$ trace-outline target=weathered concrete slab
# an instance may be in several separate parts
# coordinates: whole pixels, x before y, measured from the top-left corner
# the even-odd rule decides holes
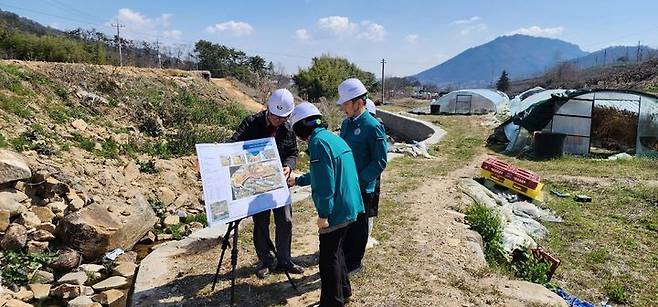
[[[424,142],[428,145],[437,144],[446,134],[445,130],[431,123],[404,115],[379,109],[377,112],[377,117],[381,118],[386,129],[392,131],[406,139],[411,141]]]

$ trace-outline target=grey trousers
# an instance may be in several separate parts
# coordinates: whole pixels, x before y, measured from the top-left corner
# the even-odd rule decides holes
[[[271,266],[274,262],[274,257],[269,248],[267,241],[270,240],[269,228],[270,220],[270,212],[274,211],[275,231],[275,246],[278,256],[278,266],[288,267],[292,265],[291,254],[292,226],[292,210],[290,205],[270,210],[261,212],[252,216],[254,224],[253,237],[254,246],[259,259],[264,265]]]

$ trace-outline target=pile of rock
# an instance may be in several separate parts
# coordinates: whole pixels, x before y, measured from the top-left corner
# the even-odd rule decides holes
[[[130,252],[122,255],[112,262],[108,262],[103,265],[93,264],[83,264],[76,267],[75,271],[69,272],[56,279],[52,273],[42,270],[34,271],[29,279],[33,282],[20,288],[16,291],[6,290],[0,294],[0,306],[33,306],[29,303],[48,305],[46,304],[64,305],[79,307],[98,306],[125,306],[128,292],[137,268],[136,262],[136,253]]]
[[[136,267],[136,253],[130,252],[123,255],[115,261],[103,265],[79,264],[97,262],[109,251],[119,248],[129,251],[159,220],[144,196],[138,193],[130,199],[122,202],[106,200],[102,202],[88,196],[86,191],[70,176],[61,170],[48,165],[28,165],[23,156],[10,151],[0,150],[0,250],[0,264],[4,264],[4,255],[12,251],[29,254],[44,253],[53,255],[53,260],[41,269],[27,268],[29,284],[22,286],[4,284],[12,289],[0,289],[0,306],[24,306],[19,302],[38,302],[53,299],[68,301],[69,306],[91,306],[99,304],[117,306],[115,302],[125,298],[125,291],[115,290],[128,288]]]

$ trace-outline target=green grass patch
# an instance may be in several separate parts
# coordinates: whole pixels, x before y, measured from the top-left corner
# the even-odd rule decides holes
[[[185,224],[190,224],[188,223],[196,222],[200,223],[204,225],[204,227],[209,225],[208,224],[207,217],[205,213],[197,213],[199,214],[191,215],[186,216],[188,217],[181,218],[181,222]]]
[[[564,261],[556,274],[556,279],[561,286],[590,301],[601,301],[607,297],[615,302],[641,306],[652,304],[658,292],[658,264],[656,257],[658,251],[658,187],[654,185],[645,185],[641,183],[621,183],[612,185],[580,184],[565,182],[548,182],[546,189],[555,188],[575,194],[584,194],[593,197],[592,203],[579,203],[570,198],[547,197],[546,205],[564,219],[564,223],[545,223],[550,232],[543,245]]]
[[[658,160],[641,157],[637,157],[627,160],[616,160],[612,161],[604,160],[597,160],[585,157],[567,155],[558,159],[543,161],[536,161],[505,157],[502,158],[517,166],[531,170],[541,175],[586,176],[623,178],[646,179],[656,179],[656,169],[658,169]]]
[[[94,152],[95,148],[95,141],[92,139],[84,136],[78,133],[72,133],[74,142],[76,142],[78,146],[79,147],[89,152]]]
[[[0,275],[2,278],[3,285],[8,286],[14,285],[17,286],[24,286],[29,282],[28,277],[30,273],[41,268],[53,260],[54,256],[50,254],[38,253],[29,254],[23,250],[9,250],[7,251],[3,251],[2,256],[0,259]]]
[[[113,159],[118,157],[119,155],[121,150],[121,146],[114,139],[110,138],[103,140],[101,144],[101,150],[96,152],[97,155],[104,158],[111,158]]]
[[[0,107],[6,111],[14,114],[22,118],[29,118],[32,114],[32,113],[28,106],[26,102],[23,98],[15,97],[11,97],[3,95],[0,95]]]
[[[4,148],[8,146],[9,144],[5,136],[1,133],[0,134],[0,148]]]

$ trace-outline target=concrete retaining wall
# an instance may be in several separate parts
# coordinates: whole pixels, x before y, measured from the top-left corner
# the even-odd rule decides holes
[[[423,141],[428,145],[437,144],[446,133],[443,129],[431,123],[404,115],[379,109],[377,111],[377,117],[381,118],[387,130],[392,132],[393,134],[398,135],[409,141],[415,141],[419,142]]]

